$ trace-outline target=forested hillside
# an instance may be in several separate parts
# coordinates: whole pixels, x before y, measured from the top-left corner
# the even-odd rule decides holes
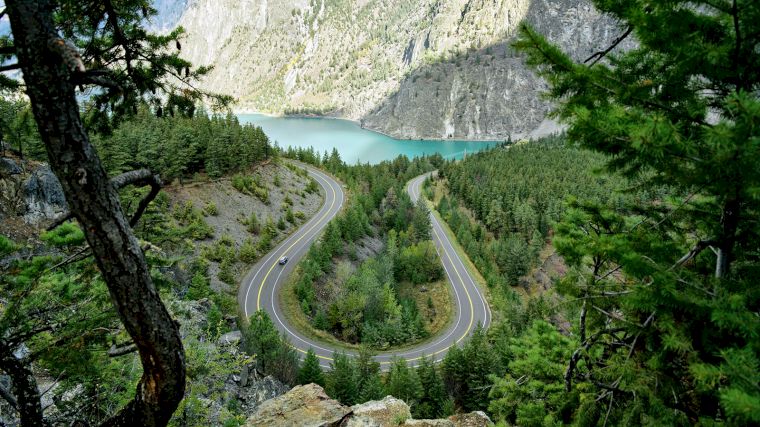
[[[629,181],[602,171],[606,158],[601,155],[566,145],[564,138],[552,137],[527,143],[507,146],[472,155],[462,162],[448,162],[440,170],[441,185],[436,198],[438,210],[457,236],[458,240],[491,286],[517,286],[519,278],[530,271],[549,238],[554,224],[562,218],[568,198],[591,200],[610,206],[621,205],[627,201],[649,196],[642,194],[624,194],[623,190],[633,186]]]

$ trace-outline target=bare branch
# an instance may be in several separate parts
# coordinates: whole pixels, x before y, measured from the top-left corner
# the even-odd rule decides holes
[[[2,72],[20,69],[21,68],[20,64],[16,63],[12,63],[14,64],[3,65],[5,66],[0,66],[0,72]]]
[[[114,344],[107,352],[108,356],[112,358],[121,356],[136,352],[137,348],[134,342],[117,348]]]
[[[625,32],[620,36],[616,39],[613,42],[608,48],[603,51],[596,52],[584,61],[584,63],[587,63],[593,60],[593,62],[588,66],[591,67],[597,63],[607,55],[613,50],[632,33],[634,27],[629,26]]]
[[[84,73],[76,73],[72,75],[72,79],[75,84],[91,84],[116,90],[122,91],[123,89],[117,82],[108,77],[108,73],[101,70],[91,70]]]
[[[668,270],[669,271],[673,270],[683,265],[687,262],[695,257],[705,249],[715,244],[715,242],[711,240],[702,240],[697,243],[691,250],[679,259],[676,263],[671,266]]]
[[[135,214],[130,220],[130,226],[134,228],[150,202],[156,197],[161,188],[162,183],[159,176],[146,169],[139,169],[123,173],[115,177],[110,180],[112,186],[118,190],[130,185],[143,186],[151,185],[151,190],[147,196],[142,199]],[[74,217],[72,213],[68,212],[56,218],[47,228],[48,232]]]

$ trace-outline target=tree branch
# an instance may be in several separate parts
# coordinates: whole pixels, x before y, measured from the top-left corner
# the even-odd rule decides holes
[[[117,357],[136,352],[138,347],[133,343],[131,343],[117,348],[114,344],[107,352],[108,356],[112,358]]]
[[[117,82],[107,77],[108,73],[101,70],[89,70],[84,73],[76,73],[72,75],[73,82],[78,85],[83,84],[91,84],[116,90],[121,91],[124,89]]]
[[[577,364],[581,356],[592,346],[597,342],[602,335],[608,334],[610,335],[619,332],[624,331],[624,328],[617,328],[613,329],[603,330],[597,332],[586,340],[585,341],[580,348],[576,349],[571,356],[569,363],[564,375],[566,391],[570,392],[571,391],[573,375]]]
[[[676,263],[671,266],[668,270],[669,271],[676,269],[695,257],[705,249],[715,244],[715,242],[711,240],[704,240],[698,242],[691,250],[679,259]]]
[[[596,52],[584,61],[584,64],[590,61],[594,60],[588,67],[592,67],[607,55],[613,50],[633,32],[633,26],[628,26],[627,30],[623,34],[613,41],[613,42],[606,50]]]
[[[40,401],[40,395],[35,377],[31,369],[14,355],[14,349],[9,346],[6,342],[0,342],[0,368],[11,377],[17,402],[15,407],[19,414],[22,425],[36,426],[43,425],[43,413]]]
[[[151,190],[140,202],[137,209],[129,222],[131,227],[135,226],[151,201],[157,196],[160,191],[162,184],[159,176],[146,169],[141,169],[133,171],[127,172],[115,177],[111,181],[112,185],[117,189],[123,188],[129,185],[142,186],[150,186]]]
[[[131,227],[135,226],[144,212],[148,205],[157,195],[160,191],[162,184],[159,175],[154,174],[147,169],[139,169],[123,173],[111,179],[110,182],[114,189],[119,190],[129,185],[142,186],[151,186],[151,191],[143,198],[138,206],[137,210],[129,222]],[[48,232],[74,217],[73,213],[67,212],[57,217],[47,228]]]
[[[3,65],[5,66],[0,66],[0,72],[4,72],[14,70],[20,69],[21,68],[20,64],[16,63],[12,63],[14,64]]]

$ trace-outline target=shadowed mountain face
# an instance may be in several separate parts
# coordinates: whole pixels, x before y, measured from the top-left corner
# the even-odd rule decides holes
[[[362,121],[364,126],[401,138],[501,139],[532,132],[541,124],[550,107],[539,98],[543,85],[508,47],[520,21],[525,19],[579,59],[606,45],[622,31],[614,23],[594,10],[586,0],[192,0],[179,22],[188,32],[184,53],[196,65],[215,65],[215,69],[204,82],[205,88],[238,97],[240,109],[278,113],[295,111],[333,115]]]

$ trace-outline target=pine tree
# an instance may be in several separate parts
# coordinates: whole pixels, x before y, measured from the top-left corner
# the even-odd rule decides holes
[[[394,358],[389,371],[387,375],[385,384],[387,393],[406,402],[410,407],[416,418],[421,418],[416,415],[416,408],[423,393],[422,385],[415,369],[409,368],[405,359],[401,358]]]
[[[325,377],[317,357],[313,349],[309,348],[303,362],[298,374],[298,383],[302,385],[312,383],[325,387]]]
[[[380,364],[374,360],[374,355],[366,346],[360,349],[359,355],[356,361],[357,372],[359,384],[359,391],[357,403],[381,399],[386,394],[380,376]]]
[[[574,270],[560,286],[569,299],[580,301],[577,333],[582,343],[568,362],[565,381],[568,392],[578,387],[591,391],[577,413],[588,414],[584,422],[627,423],[648,418],[662,424],[685,424],[728,420],[737,424],[759,423],[760,419],[758,320],[757,262],[760,173],[757,143],[760,137],[760,102],[757,95],[760,84],[760,3],[753,0],[652,2],[644,0],[595,1],[595,6],[624,24],[624,34],[611,46],[579,65],[526,25],[516,46],[550,83],[549,95],[558,101],[557,116],[568,125],[567,135],[571,142],[608,155],[608,169],[631,178],[638,186],[659,194],[667,187],[671,197],[642,198],[633,206],[612,206],[580,200],[558,227],[555,245]],[[638,45],[622,52],[613,48],[629,35],[635,36]]]
[[[423,197],[420,197],[416,202],[412,219],[411,227],[414,231],[414,235],[415,241],[419,242],[432,239],[432,229],[430,219],[430,212]]]
[[[356,367],[353,361],[344,353],[336,353],[333,354],[333,360],[331,363],[331,369],[326,378],[326,391],[328,395],[346,405],[352,405],[358,402],[359,396],[359,387],[358,389],[359,380]]]
[[[448,399],[442,378],[439,374],[437,369],[430,358],[423,357],[417,369],[417,375],[421,384],[422,392],[419,400],[419,404],[414,410],[414,418],[434,419],[444,416],[444,407]]]

